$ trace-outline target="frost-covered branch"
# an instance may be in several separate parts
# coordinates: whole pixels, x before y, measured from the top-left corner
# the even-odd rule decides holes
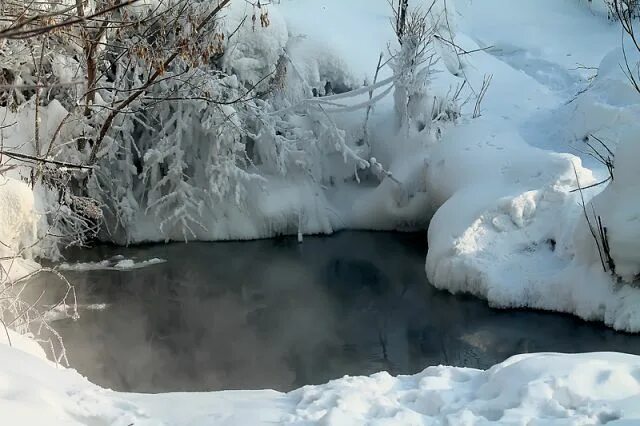
[[[56,18],[65,17],[72,10],[76,9],[76,5],[71,6],[48,13],[30,13],[29,8],[25,8],[16,18],[13,24],[4,29],[0,30],[0,39],[26,39],[49,33],[59,29],[72,26],[76,24],[80,24],[99,17],[137,2],[139,0],[129,0],[122,3],[118,2],[114,5],[98,10],[85,16],[76,16],[60,20],[59,22],[55,22]]]
[[[372,92],[376,89],[389,85],[392,86],[386,90],[388,90],[393,87],[394,77],[390,77],[379,82],[346,92],[329,96],[319,97],[310,97],[302,100],[295,104],[283,109],[272,112],[271,115],[279,115],[293,112],[297,110],[303,109],[318,105],[327,106],[332,106],[349,110],[355,107],[355,109],[363,109],[370,105],[371,105],[384,97],[376,96],[375,100],[366,102],[353,106],[335,103],[335,101],[348,99]],[[343,112],[339,109],[336,109],[335,112]]]
[[[94,164],[97,159],[98,153],[106,135],[110,129],[114,119],[121,111],[127,107],[145,92],[172,64],[176,58],[185,52],[177,50],[170,54],[167,58],[160,62],[153,73],[148,77],[146,81],[140,89],[134,92],[128,97],[116,105],[114,110],[110,112],[104,121],[97,137],[93,144],[89,158],[89,164]],[[206,15],[194,29],[194,33],[197,39],[201,38],[200,34],[205,27],[212,21],[221,10],[229,4],[231,0],[222,0]]]

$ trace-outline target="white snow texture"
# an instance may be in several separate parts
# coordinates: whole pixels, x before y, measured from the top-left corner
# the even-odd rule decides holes
[[[438,366],[428,368],[417,375],[393,377],[386,373],[378,373],[368,377],[346,377],[318,386],[307,386],[286,394],[273,391],[229,391],[205,393],[175,393],[151,395],[119,393],[97,387],[72,370],[57,367],[34,353],[12,348],[0,342],[0,359],[4,362],[0,372],[0,410],[4,418],[21,425],[72,425],[107,424],[117,426],[134,425],[200,425],[253,426],[278,424],[343,426],[358,425],[481,425],[485,424],[534,425],[590,425],[594,424],[631,425],[640,422],[640,357],[615,353],[597,353],[568,355],[552,353],[517,355],[485,371],[473,369]],[[14,341],[26,340],[22,336],[14,335]]]

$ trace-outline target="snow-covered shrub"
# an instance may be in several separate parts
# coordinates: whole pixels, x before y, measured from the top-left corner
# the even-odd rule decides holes
[[[166,11],[145,31],[135,28],[118,32],[124,48],[106,52],[106,56],[117,58],[122,52],[127,59],[114,59],[109,70],[114,74],[103,83],[107,87],[98,92],[102,104],[92,109],[91,121],[97,123],[100,131],[90,138],[89,162],[97,161],[97,168],[90,176],[86,186],[87,194],[103,203],[111,238],[128,241],[127,233],[143,215],[156,218],[160,234],[168,238],[196,238],[195,228],[203,229],[202,216],[221,203],[240,202],[244,183],[258,177],[249,170],[251,160],[246,151],[246,118],[256,106],[256,102],[269,91],[270,76],[286,38],[286,27],[275,29],[263,10],[260,29],[253,28],[249,19],[236,18],[245,5],[236,2],[230,10],[235,27],[210,20],[210,25],[202,26],[211,14],[216,13],[221,3],[207,1],[198,3],[178,2],[173,10],[170,2],[165,3]],[[136,11],[144,16],[154,16],[155,9]],[[261,37],[253,34],[262,30],[268,33]],[[151,31],[153,36],[140,37]],[[282,20],[276,20],[279,25],[284,26]]]
[[[211,65],[221,60],[225,33],[216,30],[222,7],[231,2],[166,0],[157,2],[141,2],[119,8],[107,1],[15,4],[3,6],[2,13],[7,22],[17,21],[11,36],[0,43],[0,54],[3,58],[1,77],[6,85],[0,93],[0,103],[11,110],[2,123],[4,153],[3,162],[35,188],[41,188],[42,209],[49,217],[47,227],[68,238],[68,242],[81,242],[92,234],[101,217],[99,202],[118,220],[126,220],[134,215],[137,206],[133,189],[140,180],[149,185],[151,196],[150,208],[166,211],[172,192],[191,184],[181,177],[186,166],[178,153],[185,148],[179,139],[175,146],[167,142],[175,131],[179,135],[188,127],[187,118],[198,115],[194,120],[205,129],[223,134],[224,146],[219,146],[216,158],[223,165],[217,167],[208,162],[209,181],[219,180],[218,186],[224,186],[228,167],[225,155],[238,156],[238,137],[227,129],[235,126],[231,104],[235,99],[254,95],[244,88],[222,89],[220,67]],[[158,168],[171,168],[172,174],[154,182]],[[154,132],[161,135],[157,147],[143,139]],[[165,109],[158,107],[168,95],[173,106]],[[139,151],[138,143],[152,147],[149,153]],[[59,29],[43,32],[39,29],[60,24]],[[92,166],[99,160],[97,167],[90,174],[83,165]],[[156,153],[166,149],[165,157],[160,160]],[[11,118],[19,118],[17,128]],[[52,106],[61,113],[51,114]],[[208,111],[218,119],[205,116]],[[215,104],[210,108],[202,107],[208,103]],[[149,164],[142,164],[146,154]],[[89,17],[84,22],[76,17]],[[67,19],[73,22],[62,26]],[[9,133],[19,134],[13,139]],[[223,190],[208,188],[214,192]]]
[[[232,0],[218,1],[159,0],[110,9],[103,20],[90,18],[112,4],[102,1],[58,5],[88,18],[35,39],[10,40],[12,52],[23,49],[8,75],[19,75],[22,81],[42,83],[37,90],[25,88],[4,98],[13,100],[12,108],[27,108],[36,115],[26,124],[47,122],[27,132],[36,136],[26,141],[39,167],[27,180],[42,191],[49,220],[60,234],[69,236],[67,242],[80,243],[93,237],[98,225],[105,224],[101,237],[126,243],[141,238],[130,231],[154,228],[158,239],[191,239],[215,235],[208,229],[226,223],[235,208],[247,212],[260,210],[255,197],[273,181],[294,182],[314,188],[315,197],[324,189],[364,179],[380,182],[391,176],[386,159],[377,160],[375,170],[369,170],[376,152],[363,133],[364,112],[395,90],[397,130],[418,134],[438,120],[454,120],[459,114],[455,100],[430,94],[428,88],[437,52],[433,48],[434,23],[430,10],[408,11],[398,49],[392,48],[392,77],[360,87],[364,83],[350,74],[344,62],[327,47],[290,35],[282,17],[267,6]],[[59,108],[55,118],[45,113],[54,100]],[[285,214],[302,217],[301,206]]]
[[[339,61],[328,55],[323,62],[316,58],[316,68],[299,69],[300,60],[292,59],[289,53],[299,40],[289,40],[284,22],[276,13],[270,14],[268,27],[256,28],[247,17],[244,4],[238,2],[229,9],[227,21],[211,31],[214,42],[220,41],[219,56],[206,62],[195,64],[179,57],[163,70],[164,78],[145,89],[145,93],[127,105],[127,114],[118,114],[104,139],[97,156],[99,161],[88,182],[88,194],[103,203],[111,238],[129,242],[128,231],[142,220],[155,222],[164,239],[188,239],[207,234],[207,224],[223,221],[229,206],[243,206],[244,211],[253,211],[252,200],[245,194],[255,193],[270,176],[312,182],[330,187],[340,180],[358,180],[358,170],[369,167],[367,148],[357,144],[362,136],[340,126],[336,114],[360,110],[380,98],[380,94],[364,104],[348,105],[351,98],[368,93],[368,89],[331,95],[331,82],[338,88],[348,90],[355,81],[336,65]],[[144,71],[148,66],[148,57],[138,55],[115,75],[114,81],[124,82],[126,91],[144,84]],[[118,95],[105,90],[99,93],[105,104],[113,104]],[[98,108],[91,119],[100,123],[104,115],[112,114],[107,108],[103,113]],[[324,85],[320,94],[315,85]]]
[[[426,110],[427,89],[433,73],[432,68],[436,60],[436,56],[433,46],[434,27],[429,24],[429,11],[409,10],[406,2],[401,2],[399,8],[394,29],[398,37],[399,50],[393,54],[393,58],[390,63],[394,76],[394,97],[396,128],[407,132],[411,126],[418,130],[422,130],[429,124],[431,117]]]

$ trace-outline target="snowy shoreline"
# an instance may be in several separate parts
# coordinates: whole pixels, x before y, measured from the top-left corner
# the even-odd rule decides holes
[[[637,168],[632,159],[638,157],[638,145],[626,120],[638,112],[638,94],[629,96],[627,78],[617,65],[623,60],[615,25],[572,4],[543,1],[537,5],[527,3],[520,12],[497,0],[487,10],[502,8],[503,13],[496,20],[516,18],[523,28],[537,28],[541,35],[534,39],[525,31],[517,34],[501,33],[479,24],[470,30],[483,34],[484,43],[495,47],[470,59],[478,69],[493,69],[492,91],[486,96],[484,117],[449,130],[442,142],[431,151],[428,185],[441,204],[430,225],[426,272],[431,283],[439,288],[472,294],[499,308],[532,308],[573,314],[586,320],[603,322],[614,329],[630,332],[640,332],[640,291],[634,283],[639,265],[637,252],[639,221]],[[616,177],[613,183],[580,192],[575,190],[603,179],[607,171],[579,146],[592,134],[605,138],[620,155],[615,161]],[[616,272],[625,277],[617,278],[604,271],[584,216],[586,210],[592,222],[601,219],[608,229],[609,241],[617,261]],[[573,63],[598,64],[598,72],[588,83],[580,73],[569,66]],[[591,49],[571,36],[583,25],[590,27]],[[554,7],[559,18],[541,22],[529,21],[529,17],[543,12]],[[484,11],[473,3],[466,10],[480,20]],[[548,43],[544,50],[523,53],[532,43]],[[480,47],[468,37],[461,37],[466,50]],[[518,97],[506,95],[517,90]],[[583,211],[582,200],[589,203]]]
[[[0,339],[0,359],[13,368],[0,370],[3,388],[11,391],[0,396],[0,410],[19,424],[83,425],[95,422],[117,426],[134,425],[225,425],[229,426],[275,424],[341,426],[363,424],[387,425],[458,424],[537,424],[541,425],[630,424],[640,421],[640,357],[617,353],[556,354],[552,353],[517,355],[487,370],[438,366],[429,367],[416,375],[395,377],[383,372],[367,377],[344,377],[319,386],[306,386],[285,394],[274,391],[227,391],[203,393],[131,394],[102,389],[92,384],[73,370],[57,367],[45,358],[37,344],[15,334],[13,343],[22,349],[10,348]]]

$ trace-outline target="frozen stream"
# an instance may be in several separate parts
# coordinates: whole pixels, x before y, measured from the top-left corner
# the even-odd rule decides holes
[[[426,281],[424,269],[426,235],[361,232],[344,232],[328,237],[307,237],[301,245],[293,238],[240,242],[200,243],[139,246],[128,248],[104,246],[67,253],[68,262],[94,262],[120,255],[140,261],[161,257],[168,262],[126,271],[108,270],[72,271],[65,273],[76,286],[81,319],[53,322],[64,338],[71,366],[97,384],[123,391],[152,392],[271,388],[287,391],[306,384],[317,384],[346,375],[367,375],[384,369],[394,374],[416,373],[428,366],[440,364],[486,368],[516,353],[549,351],[560,352],[616,351],[640,354],[640,336],[617,333],[599,324],[583,322],[573,317],[550,313],[493,310],[482,301],[433,289]],[[51,278],[39,277],[34,287],[49,284],[48,298],[55,297]],[[107,304],[104,309],[83,309],[90,304]]]

